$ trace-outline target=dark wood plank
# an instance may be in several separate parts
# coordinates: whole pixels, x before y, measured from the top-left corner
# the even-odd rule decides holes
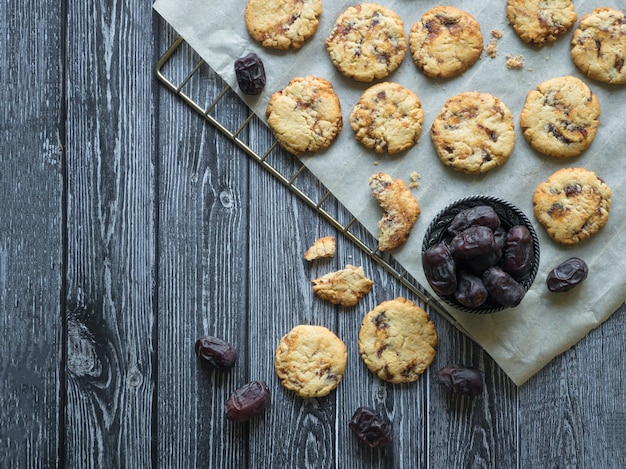
[[[153,75],[154,56],[150,51],[153,43],[152,12],[149,2],[68,2],[67,17],[67,173],[68,207],[67,322],[68,326],[66,435],[65,458],[69,467],[150,467],[152,459],[152,414],[154,389],[155,267],[155,197]]]
[[[32,2],[8,1],[0,9],[0,99],[2,103],[0,118],[0,201],[0,372],[0,467],[52,468],[59,464],[59,445],[62,440],[63,430],[61,425],[62,331],[60,300],[63,250],[62,234],[62,147],[63,143],[62,98],[63,55],[62,40],[63,27],[61,4],[53,1]]]

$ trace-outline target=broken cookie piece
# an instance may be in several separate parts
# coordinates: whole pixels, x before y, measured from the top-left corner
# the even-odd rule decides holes
[[[316,240],[308,249],[305,253],[304,257],[307,261],[311,261],[322,258],[329,258],[334,256],[336,251],[336,244],[334,236],[325,236]]]
[[[346,265],[344,269],[327,274],[312,281],[314,291],[320,298],[345,307],[355,306],[361,298],[369,293],[374,283],[365,276],[363,268],[350,265]]]
[[[418,203],[404,181],[400,179],[395,180],[389,175],[381,172],[370,176],[369,185],[373,195],[379,202],[383,210],[383,216],[379,223],[379,251],[387,251],[393,249],[405,243],[421,211]]]

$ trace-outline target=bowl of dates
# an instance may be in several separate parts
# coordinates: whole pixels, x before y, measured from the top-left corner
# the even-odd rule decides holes
[[[538,270],[540,253],[538,238],[531,222],[521,210],[507,201],[492,196],[476,195],[457,200],[439,212],[427,228],[422,245],[422,264],[428,284],[444,302],[460,310],[473,313],[494,313],[519,304],[535,279]]]

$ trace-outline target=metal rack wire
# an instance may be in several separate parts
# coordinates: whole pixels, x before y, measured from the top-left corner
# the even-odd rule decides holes
[[[156,76],[168,89],[203,117],[245,153],[257,162],[283,185],[314,210],[392,276],[422,300],[426,308],[430,308],[467,334],[452,315],[401,266],[393,257],[377,250],[376,240],[365,235],[366,231],[355,217],[350,214],[346,223],[324,207],[331,201],[342,207],[343,213],[350,213],[334,197],[330,191],[324,188],[320,197],[314,197],[301,181],[306,178],[316,178],[300,161],[294,171],[288,174],[270,161],[268,157],[271,153],[280,153],[285,159],[289,156],[284,152],[274,152],[278,143],[274,140],[270,147],[261,154],[255,151],[241,136],[254,118],[254,114],[250,112],[248,118],[235,129],[230,129],[210,113],[232,91],[226,83],[223,88],[206,107],[184,90],[188,84],[199,75],[201,68],[207,64],[199,55],[193,52],[184,62],[187,72],[182,74],[178,79],[166,76],[165,68],[179,49],[186,43],[182,37],[178,37],[156,63]]]

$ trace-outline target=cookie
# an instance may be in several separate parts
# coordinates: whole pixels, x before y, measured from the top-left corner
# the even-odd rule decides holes
[[[350,7],[338,17],[332,30],[325,42],[328,53],[332,62],[342,74],[358,81],[367,82],[385,77],[397,69],[405,57],[406,51],[406,40],[404,32],[404,23],[396,13],[382,6],[372,3],[364,3]]]
[[[611,203],[612,191],[594,172],[581,168],[564,168],[557,171],[536,188],[533,197],[533,209],[535,217],[545,227],[548,234],[552,239],[562,244],[571,245],[587,239],[604,227],[608,220]]]
[[[350,115],[350,124],[355,133],[356,139],[366,147],[374,150],[379,153],[385,153],[394,154],[405,150],[415,145],[419,139],[424,118],[424,113],[419,98],[410,90],[399,84],[388,82],[383,82],[372,86],[365,91],[354,107]]]
[[[483,39],[479,24],[471,14],[451,6],[437,6],[424,14],[420,21],[413,23],[409,35],[409,47],[414,63],[426,75],[430,77],[450,78],[461,74],[473,65],[481,55],[483,48]]]
[[[508,0],[506,10],[508,22],[521,39],[529,44],[540,45],[555,41],[569,30],[575,23],[578,18],[571,0]]]
[[[347,350],[343,341],[330,330],[323,326],[307,325],[300,325],[295,327],[280,340],[275,352],[275,371],[285,388],[295,392],[299,397],[306,398],[322,397],[327,395],[338,386],[343,376],[347,361]]]
[[[444,164],[458,171],[470,174],[483,173],[505,163],[512,152],[515,138],[513,117],[507,106],[498,98],[490,94],[475,92],[465,92],[448,99],[433,123],[431,129],[431,138],[440,159]]]
[[[250,35],[265,47],[275,49],[297,49],[302,47],[307,39],[314,35],[318,28],[320,16],[322,12],[322,0],[248,0],[245,12],[245,24]]]
[[[320,298],[345,307],[350,307],[356,305],[363,296],[369,293],[374,283],[365,276],[363,268],[347,265],[344,269],[330,273],[316,279],[312,280],[312,287],[314,291]]]
[[[314,152],[328,147],[341,131],[343,123],[339,99],[331,83],[323,78],[309,76],[307,77],[297,77],[291,80],[285,88],[273,94],[270,99],[266,112],[267,122],[279,144],[287,151],[297,156],[302,155],[307,152]]]
[[[536,90],[529,92],[520,116],[520,125],[527,141],[536,151],[551,156],[564,158],[578,155],[588,148],[594,139],[599,125],[600,107],[599,101],[586,84],[577,78],[570,76],[565,76],[548,80],[538,85]]]
[[[304,255],[304,257],[307,261],[311,261],[322,258],[329,258],[334,256],[336,251],[336,242],[334,236],[325,236],[316,240],[307,250]]]
[[[626,84],[626,19],[624,13],[615,9],[603,7],[596,9],[591,13],[582,17],[579,24],[579,28],[575,30],[572,37],[570,50],[572,61],[587,77],[602,82],[612,84]]]
[[[381,252],[391,250],[405,243],[420,213],[420,206],[404,181],[400,179],[395,180],[389,175],[381,172],[370,176],[369,185],[372,193],[379,202],[383,210],[383,215],[378,225],[379,229],[379,241],[378,248]]]
[[[435,356],[438,339],[434,325],[425,311],[414,303],[402,297],[392,300],[384,301],[366,314],[362,321],[358,341],[359,350],[362,358],[368,369],[381,379],[394,383],[403,383],[416,381],[432,362]]]

